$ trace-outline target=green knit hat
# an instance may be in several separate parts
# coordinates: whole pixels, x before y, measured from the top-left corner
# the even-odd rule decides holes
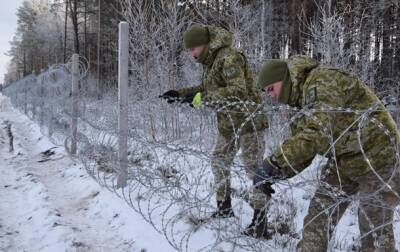
[[[190,28],[185,31],[183,36],[185,48],[188,49],[188,48],[192,48],[203,45],[208,44],[210,40],[210,36],[207,27],[199,25],[192,25]]]
[[[277,82],[281,81],[283,82],[280,94],[278,100],[279,102],[288,104],[289,102],[291,92],[292,84],[291,80],[288,66],[286,61],[277,59],[272,59],[265,62],[260,71],[258,81],[258,87],[263,90],[266,87]]]
[[[265,87],[277,82],[283,80],[285,76],[288,71],[288,67],[286,62],[283,60],[276,59],[272,59],[267,61],[266,61],[262,67],[260,73],[259,72],[258,84],[259,88],[264,89]]]

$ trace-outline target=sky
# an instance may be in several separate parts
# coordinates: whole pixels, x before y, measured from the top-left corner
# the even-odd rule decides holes
[[[23,0],[2,0],[0,10],[0,83],[3,83],[4,79],[4,75],[6,71],[7,67],[7,63],[9,62],[10,58],[4,54],[9,50],[10,46],[9,41],[11,41],[14,35],[16,28],[17,24],[17,20],[16,13],[18,7],[22,4]]]

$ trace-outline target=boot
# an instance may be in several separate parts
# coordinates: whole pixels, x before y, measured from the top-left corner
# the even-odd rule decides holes
[[[265,210],[254,209],[254,213],[253,218],[251,223],[241,234],[257,238],[271,239],[272,235],[268,232],[267,227],[267,218]]]
[[[212,213],[211,218],[226,218],[235,217],[231,204],[231,200],[230,198],[223,201],[217,201],[217,207],[218,209],[214,212]]]

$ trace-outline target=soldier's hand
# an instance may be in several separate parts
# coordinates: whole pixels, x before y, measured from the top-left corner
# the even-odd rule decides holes
[[[170,90],[168,91],[158,97],[166,100],[168,100],[166,101],[170,104],[175,102],[179,100],[180,96],[178,91],[174,90]]]
[[[263,192],[267,195],[270,196],[275,192],[273,188],[272,187],[274,180],[283,178],[283,175],[278,166],[271,161],[271,158],[267,158],[266,161],[265,159],[257,170],[254,176],[253,183],[255,187]]]
[[[272,179],[283,179],[283,174],[280,168],[276,162],[274,156],[272,156],[270,157],[265,159],[262,163],[262,167],[265,171],[268,177]]]
[[[187,103],[192,107],[193,107],[192,102],[196,94],[197,93],[192,93],[185,95],[181,101],[181,103]]]
[[[262,179],[254,179],[254,184],[255,188],[259,190],[270,197],[271,197],[272,194],[276,192],[275,191],[272,187],[273,183],[272,183],[267,179],[268,180]]]

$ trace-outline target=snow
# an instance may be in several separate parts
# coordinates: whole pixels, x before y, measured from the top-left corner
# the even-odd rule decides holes
[[[80,162],[72,160],[62,148],[56,146],[53,160],[42,162],[41,152],[55,147],[49,140],[40,133],[40,128],[22,114],[9,107],[0,95],[0,122],[7,120],[11,121],[14,138],[15,151],[9,154],[6,144],[0,144],[0,251],[139,251],[143,249],[150,251],[174,251],[162,235],[156,231],[136,213],[122,200],[106,189],[101,187],[88,175]]]
[[[15,152],[9,153],[4,138],[0,138],[0,251],[143,251],[175,251],[164,235],[156,231],[152,224],[156,227],[165,227],[162,219],[157,217],[158,211],[151,214],[153,223],[151,224],[144,220],[143,216],[136,212],[122,199],[112,192],[102,187],[88,175],[82,164],[77,160],[72,159],[62,147],[57,147],[46,137],[42,135],[39,127],[25,116],[11,107],[7,98],[0,95],[0,123],[6,120],[12,122]],[[305,188],[290,188],[284,185],[275,185],[276,189],[271,207],[269,209],[270,217],[289,209],[286,204],[291,203],[296,212],[293,224],[296,231],[301,232],[309,204],[316,186],[309,183]],[[341,246],[334,251],[349,251],[348,244],[359,235],[356,212],[357,206],[355,202],[348,209],[336,228],[332,242]],[[240,213],[239,218],[212,223],[210,225],[222,225],[228,229],[247,226],[251,219],[252,209],[242,200],[235,198],[233,202],[236,213]],[[211,228],[202,227],[192,232],[187,251],[197,251],[212,244],[216,238]],[[315,176],[317,167],[327,159],[317,156],[310,167],[299,176],[289,180],[289,184],[305,177]],[[279,243],[279,236],[267,244],[276,251],[293,251],[293,249],[284,249]],[[212,250],[231,251],[243,251],[226,243],[222,243]],[[46,162],[41,153],[50,149],[55,152]],[[177,229],[183,231],[190,228],[190,224],[179,222]],[[399,241],[399,223],[395,227],[397,241]],[[176,211],[178,206],[171,207],[170,211]],[[235,242],[244,243],[239,237]],[[202,178],[207,182],[207,178]]]

